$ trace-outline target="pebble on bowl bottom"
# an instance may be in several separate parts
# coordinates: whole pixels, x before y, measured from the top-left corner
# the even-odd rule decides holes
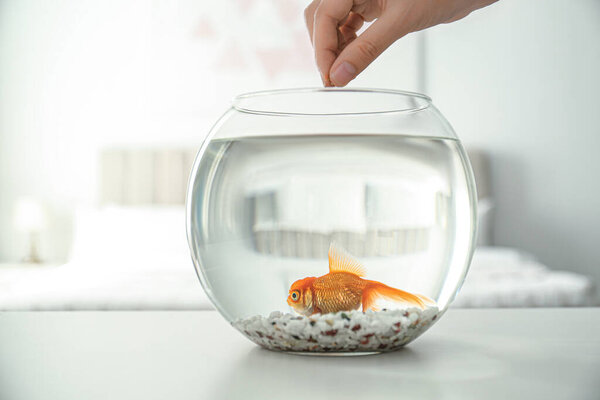
[[[231,324],[253,342],[265,348],[291,352],[314,353],[338,353],[350,354],[394,351],[404,346],[425,331],[438,317],[438,308],[434,306],[423,310],[414,307],[403,310],[384,310],[377,312],[369,310],[365,312],[357,311],[342,312],[310,316],[300,316],[288,313],[274,312],[267,318],[259,315],[249,318],[236,320]]]

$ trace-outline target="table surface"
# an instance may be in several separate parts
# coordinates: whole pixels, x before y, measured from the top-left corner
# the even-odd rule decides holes
[[[393,353],[359,357],[310,357],[271,352],[253,345],[213,311],[179,312],[0,312],[0,400],[73,399],[309,399],[501,399],[600,399],[600,308],[582,309],[521,309],[451,310],[425,334],[402,350]]]

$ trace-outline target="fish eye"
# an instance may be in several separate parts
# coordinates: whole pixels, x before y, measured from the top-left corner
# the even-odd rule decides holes
[[[299,292],[296,290],[294,290],[290,295],[292,300],[295,301],[297,301],[299,298]]]

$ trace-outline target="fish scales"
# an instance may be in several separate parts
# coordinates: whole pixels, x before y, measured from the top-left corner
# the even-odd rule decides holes
[[[357,309],[361,306],[363,290],[367,283],[355,275],[343,272],[338,272],[325,275],[316,279],[313,284],[313,290],[316,298],[315,307],[322,313],[335,312],[341,310],[352,310]]]

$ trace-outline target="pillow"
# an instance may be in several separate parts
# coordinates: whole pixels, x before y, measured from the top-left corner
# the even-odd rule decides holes
[[[183,206],[164,206],[130,207],[111,206],[97,209],[91,208],[82,208],[77,210],[73,245],[71,255],[71,261],[88,263],[92,261],[106,263],[105,267],[109,268],[113,265],[122,265],[123,261],[131,263],[133,267],[148,268],[149,265],[158,265],[166,262],[177,266],[182,265],[189,269],[191,264],[190,252],[187,243],[185,224],[185,210]]]

